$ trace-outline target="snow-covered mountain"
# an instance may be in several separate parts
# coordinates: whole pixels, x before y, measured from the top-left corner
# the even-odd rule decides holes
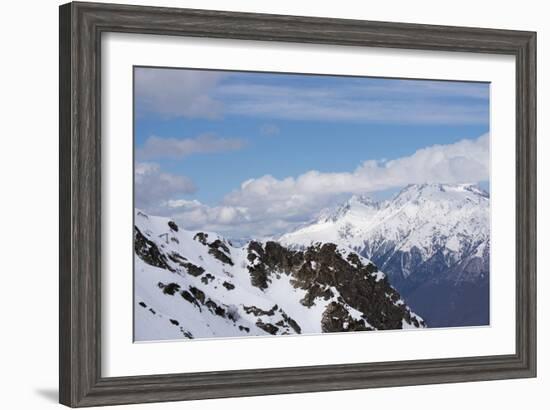
[[[278,239],[281,243],[294,249],[300,249],[315,243],[332,243],[348,247],[359,254],[370,259],[388,275],[390,283],[397,288],[411,307],[425,318],[428,326],[447,326],[488,324],[489,312],[490,200],[486,192],[471,184],[423,184],[407,186],[392,199],[379,203],[362,196],[354,196],[338,208],[324,211],[318,220],[293,232],[283,235]]]
[[[296,334],[384,329],[418,328],[425,327],[422,318],[413,313],[387,279],[369,260],[356,254],[347,247],[328,244],[307,246],[300,250],[291,250],[273,241],[260,242],[250,241],[246,245],[237,247],[215,233],[185,231],[168,218],[150,216],[136,209],[134,233],[135,263],[135,341],[190,338]]]

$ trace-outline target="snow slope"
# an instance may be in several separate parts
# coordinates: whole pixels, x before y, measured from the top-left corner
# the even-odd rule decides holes
[[[288,250],[275,242],[251,242],[242,247],[235,247],[228,241],[212,232],[195,233],[183,230],[167,218],[150,216],[136,209],[134,238],[135,250],[135,341],[143,341],[187,338],[276,335],[337,331],[424,327],[422,319],[410,311],[396,291],[388,284],[384,275],[365,258],[356,255],[345,247],[311,247],[306,252]]]

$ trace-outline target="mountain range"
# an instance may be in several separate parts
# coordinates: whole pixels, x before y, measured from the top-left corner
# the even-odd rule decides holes
[[[294,249],[273,241],[251,241],[239,247],[213,232],[193,232],[183,229],[171,219],[149,215],[136,209],[134,229],[134,313],[134,340],[139,341],[244,336],[259,336],[417,328],[425,327],[424,321],[408,307],[399,293],[388,281],[388,277],[369,260],[347,247],[333,243],[317,243]]]
[[[135,341],[189,338],[275,335],[433,327],[476,326],[489,324],[490,200],[488,193],[472,184],[421,184],[407,186],[391,199],[379,202],[364,196],[353,196],[338,206],[325,210],[312,222],[270,240],[245,240],[235,243],[213,232],[189,231],[179,227],[172,219],[150,215],[136,209],[134,232],[135,268]]]
[[[429,327],[489,325],[490,210],[490,201],[488,193],[473,184],[421,184],[407,186],[392,199],[378,202],[364,196],[354,196],[338,207],[326,210],[314,221],[278,238],[280,243],[292,249],[301,249],[316,243],[332,243],[345,247],[370,260],[388,275],[389,282],[397,289],[411,308],[424,318]]]

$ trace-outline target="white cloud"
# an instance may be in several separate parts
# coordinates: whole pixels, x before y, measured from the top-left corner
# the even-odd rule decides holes
[[[202,205],[200,201],[196,200],[177,199],[175,200],[170,200],[166,201],[165,205],[169,208],[194,208],[198,207]]]
[[[232,151],[242,148],[244,144],[244,140],[233,138],[220,138],[210,134],[206,134],[193,138],[165,138],[154,136],[150,136],[145,142],[143,146],[137,152],[138,157],[142,159],[161,158],[181,158],[190,155],[200,153],[210,153]]]
[[[160,202],[168,200],[172,197],[195,192],[196,188],[193,182],[188,177],[162,172],[159,165],[155,163],[145,162],[139,162],[135,164],[134,175],[135,203],[137,208],[150,209],[157,206]]]
[[[179,117],[217,119],[226,114],[241,116],[291,120],[349,121],[403,124],[487,124],[489,117],[488,107],[489,87],[478,83],[415,80],[347,78],[343,83],[330,77],[323,81],[318,77],[308,76],[305,83],[293,81],[298,77],[279,75],[280,83],[266,82],[261,75],[231,73],[216,71],[189,69],[143,68],[135,69],[135,91],[137,114],[157,113],[167,118]]]
[[[276,135],[280,133],[280,129],[277,125],[269,123],[267,123],[260,126],[260,133],[263,135],[267,136],[271,136]]]
[[[281,179],[268,175],[244,181],[239,189],[226,195],[219,206],[211,207],[196,201],[181,200],[169,201],[167,212],[189,229],[200,229],[216,231],[238,236],[263,236],[286,231],[313,218],[320,210],[352,194],[361,194],[402,187],[408,184],[433,182],[452,183],[478,182],[489,179],[489,135],[484,135],[475,140],[464,140],[448,145],[436,145],[419,150],[411,155],[388,161],[365,161],[352,172],[328,173],[310,171],[298,176]]]
[[[225,111],[229,114],[291,120],[342,121],[350,121],[403,124],[486,124],[489,118],[488,109],[488,88],[475,84],[446,82],[393,80],[378,84],[366,84],[357,78],[354,86],[329,85],[300,86],[267,85],[253,82],[245,83],[221,84],[216,88],[215,95],[221,100],[225,101]]]
[[[166,117],[207,118],[211,119],[220,117],[223,104],[219,101],[211,97],[211,93],[225,74],[221,72],[179,69],[151,68],[135,68],[135,90],[136,106],[138,115],[149,113],[156,113]]]
[[[199,201],[195,200],[178,199],[176,200],[169,200],[164,203],[164,208],[162,214],[168,215],[180,223],[187,229],[196,230],[216,231],[217,232],[235,231],[235,227],[250,223],[250,217],[247,209],[243,207],[222,205],[218,206],[210,206],[203,204]]]
[[[278,211],[285,208],[294,208],[294,205],[302,203],[314,203],[320,199],[340,194],[364,193],[398,187],[414,183],[439,182],[445,183],[474,182],[489,179],[489,136],[485,135],[475,140],[464,140],[448,145],[436,145],[419,150],[409,156],[385,162],[373,161],[365,161],[352,172],[328,173],[309,171],[295,178],[276,179],[270,175],[248,180],[242,183],[240,189],[227,195],[224,202],[231,205],[238,204],[248,206],[253,203],[264,202],[268,203],[268,210]]]

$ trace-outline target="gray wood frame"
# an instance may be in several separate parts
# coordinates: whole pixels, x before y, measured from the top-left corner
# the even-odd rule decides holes
[[[273,15],[87,3],[70,3],[60,7],[60,324],[60,403],[73,407],[335,390],[532,377],[536,376],[536,34],[532,32]],[[517,197],[516,331],[516,353],[510,355],[320,366],[107,378],[101,376],[100,276],[101,254],[101,149],[100,85],[101,35],[106,32],[117,32],[343,45],[503,54],[515,55],[517,72],[516,85],[517,112],[516,141]]]

